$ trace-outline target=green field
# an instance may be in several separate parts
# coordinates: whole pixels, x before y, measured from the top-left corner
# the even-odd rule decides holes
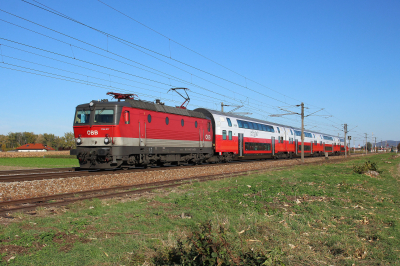
[[[0,166],[22,167],[33,168],[53,168],[74,167],[79,167],[79,163],[75,156],[71,157],[72,156],[56,156],[52,156],[38,157],[16,158],[0,158]]]
[[[67,210],[57,209],[52,213],[45,210],[38,210],[37,215],[13,214],[14,219],[2,219],[0,229],[0,260],[2,264],[17,265],[262,265],[333,265],[400,265],[400,218],[399,171],[400,157],[395,158],[392,154],[381,154],[344,162],[309,166],[298,166],[294,168],[255,175],[202,183],[196,183],[169,190],[155,191],[153,195],[143,196],[135,200],[98,200],[82,202],[71,205]],[[376,164],[380,176],[372,177],[354,172],[353,165],[364,165],[367,159]]]

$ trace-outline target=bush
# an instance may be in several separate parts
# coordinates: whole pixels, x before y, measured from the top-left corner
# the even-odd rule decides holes
[[[368,161],[361,165],[353,165],[353,170],[355,173],[362,174],[370,170],[373,171],[378,171],[377,168],[376,163]]]
[[[218,225],[217,228],[213,227],[211,221],[209,221],[193,232],[184,240],[177,240],[177,247],[171,248],[165,252],[159,252],[153,260],[155,265],[210,265],[218,265],[222,266],[231,265],[283,265],[280,257],[284,254],[279,250],[272,250],[258,251],[251,249],[241,250],[234,246],[230,243],[241,243],[240,239],[228,235],[227,230],[222,225]]]

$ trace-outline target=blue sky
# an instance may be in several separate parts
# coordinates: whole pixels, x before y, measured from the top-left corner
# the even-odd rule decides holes
[[[271,114],[286,113],[280,109],[299,111],[296,105],[304,101],[307,115],[325,108],[305,120],[306,128],[320,132],[342,135],[342,124],[347,123],[356,144],[362,143],[367,132],[370,141],[373,133],[377,140],[400,140],[399,110],[398,106],[400,77],[400,1],[143,1],[102,1],[130,17],[126,17],[96,0],[78,1],[68,0],[9,0],[0,2],[0,73],[2,100],[0,134],[23,131],[61,135],[71,130],[75,106],[96,99],[108,98],[104,93],[111,91],[136,93],[141,99],[152,101],[157,98],[169,105],[179,105],[180,97],[166,91],[172,87],[188,87],[191,99],[189,109],[200,107],[220,109],[220,102],[233,105],[245,105],[238,111],[251,113],[253,117],[283,124],[300,127],[299,116],[270,117]],[[57,16],[57,12],[91,27]],[[54,14],[38,7],[50,8]]]

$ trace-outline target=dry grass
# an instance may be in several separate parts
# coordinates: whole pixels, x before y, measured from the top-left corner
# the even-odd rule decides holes
[[[40,157],[52,155],[52,156],[57,155],[69,155],[70,153],[70,151],[50,151],[46,152],[0,152],[0,158],[16,158],[35,157]]]

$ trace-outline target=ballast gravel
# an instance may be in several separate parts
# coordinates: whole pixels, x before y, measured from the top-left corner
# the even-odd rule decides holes
[[[15,182],[0,183],[0,202],[13,200],[22,199],[68,193],[122,186],[135,185],[140,184],[179,179],[220,174],[225,174],[255,170],[264,170],[300,164],[300,159],[294,159],[292,160],[268,160],[243,163],[217,164],[213,164],[201,167],[183,167],[180,169],[174,169],[162,168],[156,171],[147,171],[124,173],[123,172],[93,176],[88,176],[65,178],[59,178],[42,180]],[[323,162],[326,158],[307,158],[305,163],[318,162]],[[338,156],[334,157],[330,157],[329,160],[336,160],[344,158],[344,156]]]

